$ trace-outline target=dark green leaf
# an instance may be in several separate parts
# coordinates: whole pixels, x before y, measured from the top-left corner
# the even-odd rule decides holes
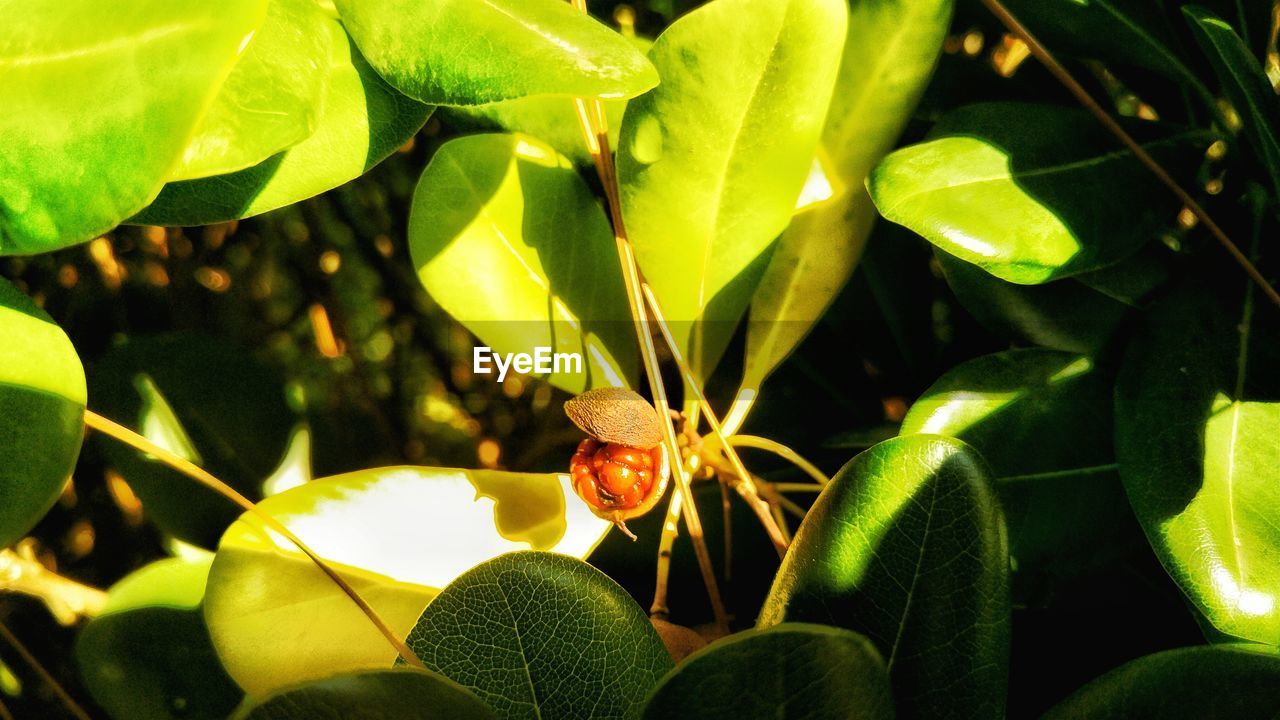
[[[1181,206],[1175,196],[1083,110],[1019,103],[991,103],[966,106],[945,116],[934,128],[928,141],[892,152],[872,173],[867,184],[881,215],[920,234],[941,249],[1012,283],[1037,284],[1106,267],[1131,255],[1164,228],[1172,225]],[[1174,132],[1153,123],[1135,123],[1129,128],[1146,150],[1176,178],[1192,178],[1212,137],[1200,131]]]
[[[816,622],[844,627],[868,635],[886,659],[900,718],[1003,718],[1009,651],[1008,553],[999,504],[990,487],[990,471],[980,456],[960,442],[939,436],[917,435],[887,440],[858,456],[842,469],[818,498],[797,533],[760,615],[759,626],[765,627],[786,621]]]
[[[252,216],[312,197],[359,177],[408,141],[424,124],[433,109],[404,96],[385,84],[360,56],[337,20],[326,20],[326,30],[331,36],[332,51],[328,66],[328,89],[318,127],[309,138],[253,167],[235,173],[197,180],[169,183],[151,205],[129,220],[133,223],[161,225],[202,225]]]
[[[277,692],[244,707],[231,720],[316,720],[323,718],[373,720],[493,720],[495,714],[471,692],[438,674],[412,668],[400,668],[334,676]]]
[[[70,477],[78,457],[84,430],[83,420],[86,400],[85,376],[81,363],[69,339],[47,314],[6,280],[0,279],[0,366],[0,464],[0,550],[22,537],[52,506]]]
[[[649,54],[662,76],[660,87],[628,104],[618,149],[618,172],[626,224],[640,265],[695,373],[709,375],[750,302],[771,246],[790,220],[808,174],[830,100],[845,35],[847,12],[844,0],[714,0],[676,21],[658,38]]]
[[[5,80],[0,85],[0,134],[6,149],[0,156],[0,255],[40,253],[83,242],[109,230],[154,199],[247,40],[263,19],[267,0],[231,0],[214,4],[195,0],[142,0],[121,5],[91,0],[31,4],[16,0],[0,2],[0,66]]]
[[[575,393],[593,387],[634,385],[638,369],[631,319],[609,221],[570,161],[542,142],[526,136],[487,134],[464,137],[447,143],[436,153],[418,184],[409,221],[410,252],[420,280],[435,300],[497,353],[533,353],[540,347],[559,353],[577,353],[580,366],[565,365],[546,376],[551,383]]]
[[[411,97],[436,105],[474,105],[542,94],[606,98],[629,98],[644,92],[659,83],[654,68],[629,41],[561,0],[336,0],[336,4],[346,26],[369,61],[389,83]]]
[[[136,429],[151,441],[199,465],[250,498],[262,498],[262,485],[283,458],[296,417],[287,404],[283,379],[244,350],[215,337],[188,333],[133,337],[108,352],[95,368],[92,393],[98,410],[111,419]],[[210,548],[241,511],[234,503],[158,461],[116,441],[104,438],[101,442],[111,462],[138,495],[149,518],[162,529],[187,542]]]
[[[542,720],[628,718],[638,717],[644,697],[672,664],[666,650],[643,611],[627,593],[604,574],[581,561],[554,553],[511,553],[476,566],[460,576],[429,605],[408,637],[409,647],[431,668],[474,690],[502,719],[537,718]]]
[[[881,655],[864,636],[842,629],[802,623],[786,623],[762,630],[748,630],[723,639],[691,655],[659,682],[649,699],[643,715],[644,720],[746,720],[756,718],[774,718],[778,720],[891,720],[894,716],[888,678]]]
[[[1280,584],[1280,530],[1273,513],[1280,504],[1280,376],[1273,370],[1280,365],[1280,318],[1270,304],[1254,306],[1252,285],[1229,292],[1189,284],[1166,298],[1148,313],[1126,353],[1116,391],[1116,446],[1122,479],[1134,509],[1162,563],[1195,605],[1220,632],[1271,645],[1280,644],[1280,608],[1276,607],[1276,589]]]
[[[1158,718],[1166,720],[1255,720],[1274,717],[1280,702],[1280,657],[1251,650],[1246,647],[1185,647],[1136,659],[1093,681],[1045,714],[1042,720],[1129,720],[1135,718]]]
[[[81,630],[74,651],[80,674],[95,700],[114,718],[121,720],[220,720],[227,717],[243,694],[223,669],[213,648],[200,608],[212,557],[196,560],[172,558],[155,562],[133,573],[111,588],[105,608]]]

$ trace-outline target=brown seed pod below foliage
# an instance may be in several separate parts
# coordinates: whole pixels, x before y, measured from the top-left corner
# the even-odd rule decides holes
[[[576,425],[593,438],[605,442],[649,450],[659,445],[663,438],[660,420],[654,407],[639,394],[631,390],[622,388],[599,388],[585,392],[566,402],[564,406],[566,414]]]

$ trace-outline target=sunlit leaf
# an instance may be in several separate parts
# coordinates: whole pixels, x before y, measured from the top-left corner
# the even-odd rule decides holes
[[[628,104],[617,152],[624,218],[640,264],[696,373],[709,374],[749,303],[773,243],[789,221],[806,179],[830,100],[845,34],[847,11],[844,0],[714,0],[676,21],[658,38],[649,54],[662,76],[660,87]]]
[[[421,101],[441,105],[474,105],[540,94],[587,97],[616,98],[633,97],[655,86],[659,79],[653,67],[629,41],[561,0],[336,0],[340,15],[365,56],[385,79],[402,92]]]
[[[214,4],[192,0],[143,0],[122,5],[89,0],[32,4],[15,0],[0,1],[0,71],[5,79],[0,85],[0,134],[6,149],[0,156],[0,255],[40,253],[83,242],[113,227],[152,201],[247,40],[263,19],[267,0],[235,0]]]
[[[412,668],[399,668],[338,675],[276,692],[242,708],[231,720],[315,720],[319,718],[357,718],[367,720],[494,720],[494,713],[471,692],[438,674]]]
[[[332,43],[327,91],[319,124],[309,138],[253,167],[232,174],[168,184],[150,206],[129,220],[134,223],[160,225],[201,225],[252,216],[312,197],[359,177],[408,141],[424,124],[433,109],[407,98],[385,84],[357,53],[339,22],[331,19],[325,22]]]
[[[567,359],[557,368],[551,357],[547,373],[533,369],[554,384],[575,393],[591,387],[634,385],[637,371],[636,345],[612,233],[604,212],[570,162],[547,145],[527,136],[487,134],[451,140],[436,153],[418,184],[409,221],[409,248],[420,279],[435,300],[497,353],[534,353],[538,347],[556,353],[575,353],[580,359],[575,366]]]
[[[107,605],[80,633],[74,650],[82,679],[98,704],[119,720],[222,720],[232,711],[243,695],[220,665],[203,619],[200,606],[212,556],[194,560],[174,558],[158,561],[131,574],[110,589]]]
[[[1003,718],[1008,668],[1010,608],[1007,545],[999,504],[990,486],[990,472],[982,458],[961,442],[939,436],[916,435],[888,440],[864,452],[844,467],[818,498],[799,529],[762,610],[758,626],[765,627],[788,621],[835,625],[866,634],[886,658],[899,718]]]
[[[328,559],[400,637],[406,636],[436,592],[476,564],[512,550],[535,549],[583,557],[602,539],[610,524],[594,516],[572,491],[566,475],[401,467],[357,472],[316,481],[263,500],[258,507],[290,529],[322,557]],[[247,513],[225,533],[210,575],[205,612],[214,642],[229,673],[254,696],[339,672],[390,667],[397,654],[344,593],[285,538],[267,529],[260,517]]]
[[[851,717],[866,720],[892,720],[894,714],[887,673],[879,652],[868,639],[856,633],[826,626],[800,623],[786,623],[762,630],[749,630],[731,635],[690,656],[660,681],[646,704],[643,720],[679,720],[696,717],[702,720],[744,720],[748,718],[775,718],[779,720],[846,720]]]
[[[426,666],[470,688],[504,720],[637,718],[644,697],[673,663],[645,614],[628,593],[597,569],[573,558],[547,553],[511,553],[483,563],[461,575],[428,606],[406,641]]]
[[[939,248],[1006,281],[1021,284],[1037,284],[1105,267],[1130,256],[1165,227],[1171,227],[1182,204],[1173,194],[1083,110],[1024,103],[991,103],[966,106],[947,115],[935,126],[928,141],[893,152],[872,172],[867,186],[882,216],[916,231]],[[1137,123],[1128,128],[1148,152],[1178,179],[1192,178],[1213,136],[1199,131],[1173,132],[1155,123]]]
[[[1234,292],[1188,286],[1168,296],[1147,314],[1126,353],[1116,392],[1116,446],[1122,479],[1134,509],[1162,563],[1199,610],[1219,632],[1271,645],[1280,644],[1280,610],[1276,602],[1280,576],[1280,529],[1275,520],[1275,508],[1280,505],[1280,386],[1274,369],[1280,362],[1280,324],[1273,306],[1254,303],[1252,285],[1246,290],[1242,280]]]
[[[134,336],[112,349],[99,361],[92,376],[92,393],[97,409],[111,419],[136,429],[151,441],[205,469],[251,499],[261,498],[264,482],[274,473],[288,447],[291,430],[298,420],[287,404],[284,381],[274,370],[258,361],[249,351],[214,337],[189,332],[150,336]],[[165,531],[189,543],[211,548],[241,511],[234,503],[155,459],[111,438],[100,441],[112,466],[118,470],[142,502],[147,516]]]
[[[842,288],[860,257],[876,213],[864,188],[867,173],[893,146],[926,87],[950,24],[953,0],[893,0],[889,2],[852,2],[847,37],[816,161],[824,172],[809,177],[826,185],[817,202],[799,210],[780,239],[751,302],[743,385],[755,388],[797,346]]]
[[[81,446],[86,395],[84,371],[71,341],[50,317],[6,280],[0,279],[0,366],[0,542],[0,550],[25,535],[54,503],[73,471]]]
[[[1280,703],[1280,658],[1271,654],[1254,651],[1245,646],[1236,646],[1180,648],[1150,655],[1131,661],[1091,682],[1044,715],[1042,720],[1129,720],[1133,718],[1160,718],[1164,720],[1248,720],[1273,716]]]
[[[528,135],[538,139],[579,164],[590,165],[592,160],[581,129],[574,101],[570,98],[555,96],[534,96],[501,102],[475,106],[442,108],[438,111],[440,117],[453,126],[463,130],[498,131]],[[616,147],[621,122],[627,102],[622,100],[604,101],[611,147]]]
[[[310,136],[317,126],[328,84],[327,69],[333,37],[325,27],[326,17],[315,0],[269,0],[265,19],[200,122],[179,163],[167,176],[168,181],[198,178],[241,170],[256,164]]]

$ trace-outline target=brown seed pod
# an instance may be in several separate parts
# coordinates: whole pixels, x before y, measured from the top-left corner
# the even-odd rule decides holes
[[[659,445],[663,438],[660,420],[654,407],[639,394],[629,389],[609,387],[590,390],[566,402],[564,408],[567,415],[575,424],[590,436],[600,441],[649,450]]]
[[[707,640],[690,628],[673,624],[660,618],[651,617],[650,622],[662,640],[674,662],[679,663],[691,654],[704,647],[708,644]]]

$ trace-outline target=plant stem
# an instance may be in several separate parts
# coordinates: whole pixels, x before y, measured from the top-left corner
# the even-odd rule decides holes
[[[770,452],[787,460],[803,471],[821,485],[827,485],[831,480],[815,465],[784,444],[762,437],[750,435],[733,435],[728,438],[728,442],[735,446],[752,448]]]
[[[6,625],[0,622],[0,637],[12,646],[26,664],[30,667],[58,698],[70,714],[79,720],[90,720],[90,716],[70,695],[54,677],[10,630]]]
[[[283,524],[265,512],[238,491],[191,462],[157,445],[146,438],[92,411],[86,410],[85,417],[86,425],[138,450],[146,453],[222,495],[259,519],[298,548],[306,556],[350,598],[404,660],[411,665],[426,669],[421,660],[391,629],[359,593],[331,566]]]
[[[12,714],[2,700],[0,702],[0,720],[16,720]]]
[[[679,522],[682,511],[683,494],[677,492],[672,494],[664,520],[658,555],[654,596],[650,611],[650,616],[665,619],[669,617],[668,591],[670,569],[674,542],[679,532]]]
[[[100,589],[83,584],[57,574],[25,554],[9,549],[0,552],[0,592],[8,591],[28,595],[40,599],[61,626],[70,626],[82,617],[91,617],[100,613],[108,596]]]
[[[1225,233],[1192,196],[1119,125],[1036,37],[998,0],[980,0],[1015,36],[1026,44],[1031,52],[1076,98],[1117,139],[1163,184],[1177,196],[1245,272],[1262,290],[1273,303],[1280,307],[1280,293],[1270,284],[1253,263]]]

